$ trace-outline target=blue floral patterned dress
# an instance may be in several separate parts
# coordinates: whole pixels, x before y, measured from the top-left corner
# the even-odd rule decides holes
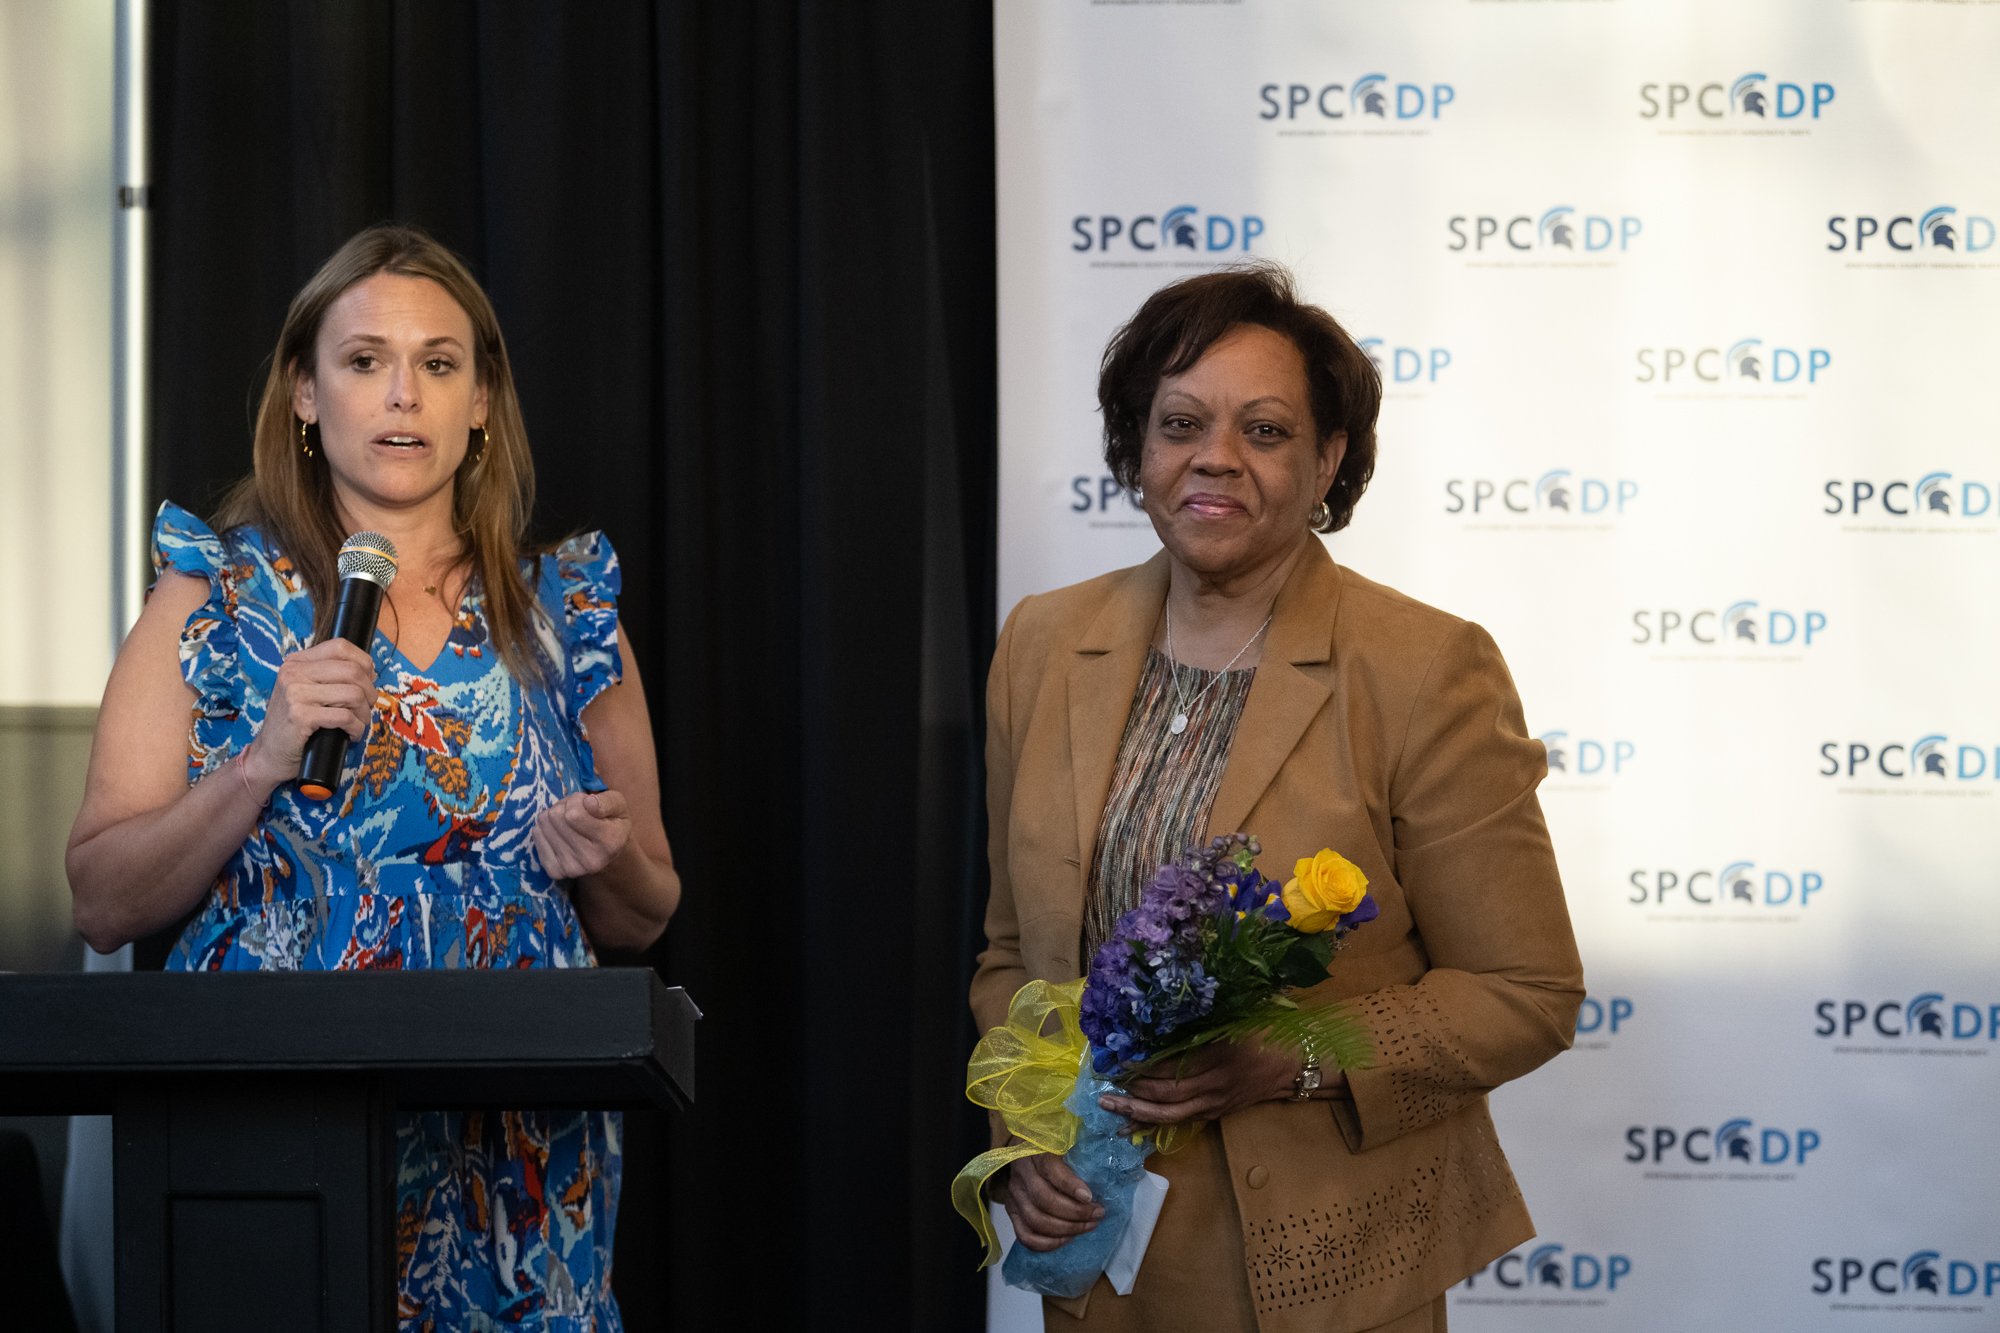
[[[580,967],[596,963],[568,893],[542,870],[529,836],[536,812],[575,790],[600,788],[581,716],[586,705],[619,677],[617,557],[601,534],[588,534],[525,566],[539,602],[538,645],[550,682],[522,685],[490,642],[482,595],[469,589],[443,651],[426,667],[410,662],[379,632],[373,645],[379,691],[367,744],[351,746],[336,797],[318,803],[280,786],[247,843],[229,860],[168,962],[173,971]],[[397,1134],[397,1273],[400,1327],[408,1333],[521,1328],[566,1333],[622,1327],[609,1282],[619,1185],[621,1121],[609,1113],[428,1112],[401,1116]],[[190,731],[189,783],[225,763],[257,734],[281,660],[312,642],[314,606],[291,562],[255,528],[215,533],[184,509],[163,505],[153,530],[153,567],[207,578],[211,594],[181,632],[181,672],[196,694]]]

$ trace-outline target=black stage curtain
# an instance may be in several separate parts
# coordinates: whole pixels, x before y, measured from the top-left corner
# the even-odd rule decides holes
[[[248,417],[288,298],[348,234],[381,218],[419,222],[467,257],[499,307],[538,459],[543,533],[604,527],[626,564],[623,622],[647,682],[685,904],[651,963],[703,1005],[698,1107],[687,1116],[631,1119],[616,1279],[631,1329],[979,1327],[982,1305],[970,1236],[948,1209],[948,1178],[985,1139],[959,1088],[971,1031],[963,1002],[985,881],[978,773],[981,683],[993,636],[995,337],[990,5],[903,0],[681,4],[159,0],[154,9],[154,491],[203,511],[248,464]]]

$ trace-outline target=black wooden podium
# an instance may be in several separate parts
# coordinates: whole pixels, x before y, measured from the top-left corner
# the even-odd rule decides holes
[[[0,1114],[111,1114],[116,1144],[117,1326],[121,1333],[395,1330],[392,1217],[394,1114],[399,1108],[676,1109],[692,1101],[695,1006],[644,968],[492,971],[0,976]]]

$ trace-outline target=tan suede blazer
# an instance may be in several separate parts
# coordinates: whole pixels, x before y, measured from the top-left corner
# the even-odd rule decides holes
[[[1263,1104],[1223,1119],[1221,1137],[1244,1230],[1244,1259],[1262,1333],[1349,1333],[1385,1322],[1425,1301],[1534,1234],[1528,1214],[1493,1132],[1485,1091],[1531,1070],[1569,1046],[1583,989],[1580,965],[1536,788],[1547,770],[1543,747],[1527,735],[1516,691],[1493,641],[1479,628],[1338,567],[1315,540],[1283,589],[1213,809],[1209,836],[1242,829],[1261,838],[1264,874],[1285,879],[1295,859],[1332,846],[1366,872],[1381,915],[1349,938],[1315,995],[1345,1000],[1372,1032],[1375,1063],[1349,1074],[1353,1100]],[[1029,979],[1078,977],[1084,882],[1125,721],[1167,590],[1165,553],[1146,564],[1022,601],[1002,631],[989,677],[987,757],[993,888],[971,1004],[982,1030],[1001,1021],[1010,996]],[[1214,1262],[1213,1256],[1148,1254],[1146,1264]]]

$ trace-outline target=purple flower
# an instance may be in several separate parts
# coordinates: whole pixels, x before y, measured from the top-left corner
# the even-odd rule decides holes
[[[1193,851],[1181,862],[1163,866],[1142,893],[1139,904],[1122,916],[1093,959],[1081,1007],[1081,1026],[1094,1045],[1099,1072],[1110,1073],[1142,1064],[1148,1051],[1170,1040],[1174,1033],[1206,1016],[1214,1006],[1219,981],[1202,965],[1207,939],[1238,912],[1262,908],[1266,882],[1250,865],[1256,844],[1235,834]]]
[[[1285,987],[1308,985],[1324,975],[1328,953],[1342,934],[1379,914],[1374,898],[1368,896],[1324,933],[1311,937],[1297,931],[1276,884],[1254,869],[1254,859],[1262,850],[1255,839],[1234,833],[1189,850],[1179,861],[1162,866],[1093,957],[1081,1002],[1081,1028],[1092,1044],[1094,1067],[1103,1076],[1118,1080],[1160,1053],[1189,1049],[1189,1044],[1241,1023]]]
[[[1166,950],[1173,940],[1173,932],[1165,921],[1149,916],[1135,915],[1131,923],[1131,937],[1133,941],[1149,950]]]

